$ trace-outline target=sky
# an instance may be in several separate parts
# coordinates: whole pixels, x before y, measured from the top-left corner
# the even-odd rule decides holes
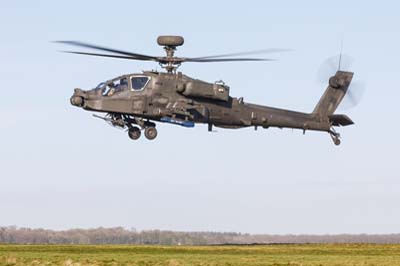
[[[396,1],[211,1],[33,1],[17,1],[0,2],[0,79],[2,84],[0,102],[0,226],[15,225],[21,227],[60,229],[122,226],[126,228],[195,231],[227,231],[274,234],[400,233],[400,184],[398,103],[400,96],[398,88],[400,52],[400,4]],[[152,55],[163,55],[164,51],[156,43],[157,35],[179,34],[185,37],[185,45],[177,50],[177,55],[190,57],[271,48],[289,48],[292,52],[269,55],[279,61],[239,63],[185,64],[179,69],[189,76],[211,82],[223,79],[231,88],[231,95],[249,102],[311,113],[327,85],[317,81],[317,71],[326,58],[338,54],[343,40],[343,51],[354,59],[355,80],[364,81],[367,86],[360,103],[352,109],[340,108],[336,113],[345,113],[355,121],[355,125],[339,129],[342,136],[342,146],[334,146],[328,134],[285,129],[254,130],[250,128],[234,130],[220,129],[210,133],[204,124],[189,129],[159,123],[157,140],[131,141],[124,131],[114,129],[88,112],[70,105],[69,100],[74,88],[90,89],[102,81],[124,74],[160,68],[156,63],[79,56],[57,52],[69,48],[52,42],[56,40],[77,40]]]

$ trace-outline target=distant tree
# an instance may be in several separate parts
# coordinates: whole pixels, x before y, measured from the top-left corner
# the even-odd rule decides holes
[[[256,235],[227,232],[182,232],[151,230],[139,231],[125,229],[121,227],[108,228],[80,229],[74,229],[62,231],[58,231],[42,229],[18,228],[15,226],[0,227],[0,243],[35,244],[146,244],[151,245],[155,244],[168,245],[205,245],[224,244],[285,243],[391,243],[396,244],[400,243],[400,234],[376,235],[368,235],[364,234],[356,235],[345,234],[335,235]]]

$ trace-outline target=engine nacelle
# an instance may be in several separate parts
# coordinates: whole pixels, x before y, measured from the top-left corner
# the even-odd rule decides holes
[[[177,92],[189,97],[194,97],[210,99],[218,100],[227,102],[229,99],[229,87],[222,83],[216,83],[212,84],[198,81],[189,82],[182,84],[177,85]]]

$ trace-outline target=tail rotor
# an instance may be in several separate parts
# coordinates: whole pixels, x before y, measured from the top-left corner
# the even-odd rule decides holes
[[[329,58],[324,61],[321,65],[317,73],[317,79],[318,83],[325,84],[330,77],[334,76],[337,71],[351,71],[354,62],[354,58],[345,54],[340,53],[340,54]],[[354,107],[359,104],[365,91],[366,87],[366,82],[356,76],[355,80],[352,81],[344,99],[340,106],[341,109],[349,109]]]

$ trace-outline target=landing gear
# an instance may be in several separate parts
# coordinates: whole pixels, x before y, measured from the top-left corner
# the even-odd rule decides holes
[[[150,140],[152,140],[156,138],[157,136],[157,129],[154,127],[148,127],[146,128],[145,129],[145,137]]]
[[[136,118],[129,115],[109,113],[104,117],[93,115],[97,118],[102,119],[114,127],[124,129],[128,129],[128,135],[132,140],[136,140],[140,138],[142,129],[144,131],[145,137],[150,140],[154,140],[157,136],[157,129],[155,128],[156,124],[148,120],[145,120],[141,118]]]
[[[337,137],[334,137],[332,138],[335,145],[338,146],[342,143],[341,142],[340,138],[336,136]]]
[[[341,144],[340,135],[339,133],[338,133],[332,128],[329,133],[330,133],[330,135],[335,145],[338,146]]]
[[[146,127],[144,130],[145,137],[150,140],[154,140],[157,136],[157,129],[154,127]],[[138,127],[133,127],[128,130],[128,135],[132,140],[136,140],[140,138],[141,134],[141,129]]]
[[[128,136],[133,140],[136,140],[140,138],[141,134],[141,130],[137,127],[134,127],[130,128],[128,132]]]

